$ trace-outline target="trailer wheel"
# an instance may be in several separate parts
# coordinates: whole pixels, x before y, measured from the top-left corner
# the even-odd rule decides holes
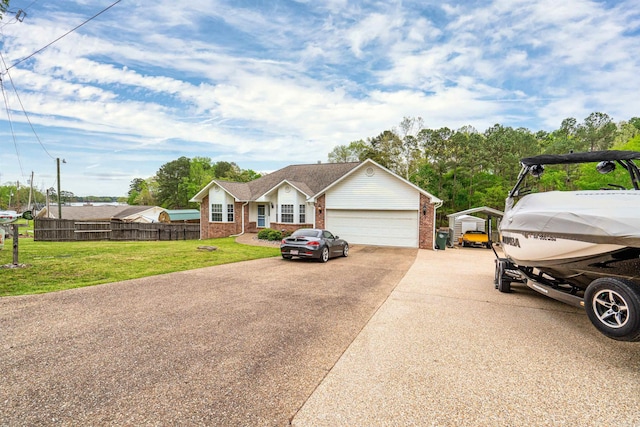
[[[640,287],[633,282],[627,280],[609,277],[595,279],[586,289],[584,298],[587,315],[594,326],[607,337],[622,341],[640,341]]]
[[[496,287],[500,292],[507,293],[511,292],[511,280],[508,279],[505,273],[508,261],[504,259],[498,259],[496,262],[496,272],[495,283]]]

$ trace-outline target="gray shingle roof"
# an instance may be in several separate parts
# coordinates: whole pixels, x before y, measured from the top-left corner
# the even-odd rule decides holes
[[[298,188],[309,196],[314,196],[324,189],[344,176],[359,165],[359,162],[352,162],[348,163],[329,163],[298,165],[291,165],[250,182],[246,183],[242,183],[219,181],[214,181],[219,185],[239,200],[244,201],[255,200],[271,190],[285,180]]]
[[[116,218],[123,218],[152,208],[152,206],[138,206],[116,205],[87,205],[83,206],[62,206],[62,219],[68,219],[90,221],[107,221]],[[53,203],[50,207],[50,213],[49,217],[54,218],[58,218],[58,206]],[[44,208],[39,216],[46,216],[46,208]]]

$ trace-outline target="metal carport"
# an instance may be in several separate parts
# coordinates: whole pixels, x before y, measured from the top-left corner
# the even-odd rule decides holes
[[[485,214],[488,218],[499,217],[504,217],[504,212],[489,207],[483,206],[462,211],[447,215],[449,219],[449,240],[453,245],[453,242],[457,242],[459,237],[461,236],[461,232],[460,227],[455,226],[459,217],[476,213]],[[492,232],[497,230],[497,222],[488,224]],[[495,242],[495,236],[491,236]]]

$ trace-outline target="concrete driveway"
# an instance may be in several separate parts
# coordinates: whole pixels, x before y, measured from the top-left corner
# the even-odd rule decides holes
[[[411,266],[418,250],[365,247],[353,247],[349,257],[333,259],[326,264],[301,260],[265,259],[48,294],[0,299],[0,425],[211,425],[236,426],[287,425]]]
[[[513,285],[514,293],[505,294],[493,289],[494,254],[486,249],[462,248],[442,251],[419,251],[415,262],[389,297],[294,418],[294,427],[384,426],[640,426],[640,343],[618,342],[605,337],[591,325],[584,311],[547,298],[521,284]]]

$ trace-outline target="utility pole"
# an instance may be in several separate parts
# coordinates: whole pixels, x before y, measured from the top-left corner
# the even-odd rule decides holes
[[[29,199],[28,203],[27,210],[32,210],[31,206],[33,191],[33,183],[34,173],[33,170],[31,174],[30,185]]]
[[[61,193],[60,174],[60,158],[56,158],[57,164],[57,188],[58,208],[58,219],[62,219],[61,198],[60,191]]]

